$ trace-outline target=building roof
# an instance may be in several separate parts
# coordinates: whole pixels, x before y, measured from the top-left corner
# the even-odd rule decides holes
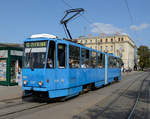
[[[23,48],[24,47],[23,44],[11,43],[0,43],[0,47],[10,47],[19,48]]]

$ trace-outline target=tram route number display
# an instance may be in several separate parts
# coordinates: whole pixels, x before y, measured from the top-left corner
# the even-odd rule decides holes
[[[47,41],[41,41],[39,42],[26,42],[25,45],[26,48],[41,47],[46,47],[47,45]]]

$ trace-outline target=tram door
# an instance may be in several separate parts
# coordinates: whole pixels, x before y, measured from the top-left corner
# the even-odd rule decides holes
[[[64,88],[65,84],[65,80],[66,80],[68,75],[67,74],[67,45],[62,43],[58,43],[57,46],[57,72],[56,77],[57,83],[56,88]]]

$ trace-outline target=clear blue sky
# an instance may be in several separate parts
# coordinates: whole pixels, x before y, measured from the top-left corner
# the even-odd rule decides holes
[[[130,11],[133,19],[133,23],[131,23],[127,7],[124,0],[0,0],[0,42],[18,43],[22,43],[24,39],[29,37],[30,35],[40,33],[47,33],[56,35],[60,37],[66,37],[62,25],[60,24],[60,20],[63,16],[66,9],[71,9],[62,1],[65,1],[74,8],[83,8],[86,10],[83,15],[84,17],[81,16],[72,21],[68,25],[74,39],[82,35],[87,35],[91,33],[92,35],[97,36],[102,32],[110,34],[117,32],[124,33],[128,34],[131,38],[131,39],[135,41],[137,45],[145,45],[150,46],[150,0],[127,0]],[[85,19],[85,16],[88,20],[88,23]]]

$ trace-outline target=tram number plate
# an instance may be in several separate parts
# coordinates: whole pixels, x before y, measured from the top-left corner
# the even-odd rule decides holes
[[[30,81],[31,84],[35,84],[35,81]]]

